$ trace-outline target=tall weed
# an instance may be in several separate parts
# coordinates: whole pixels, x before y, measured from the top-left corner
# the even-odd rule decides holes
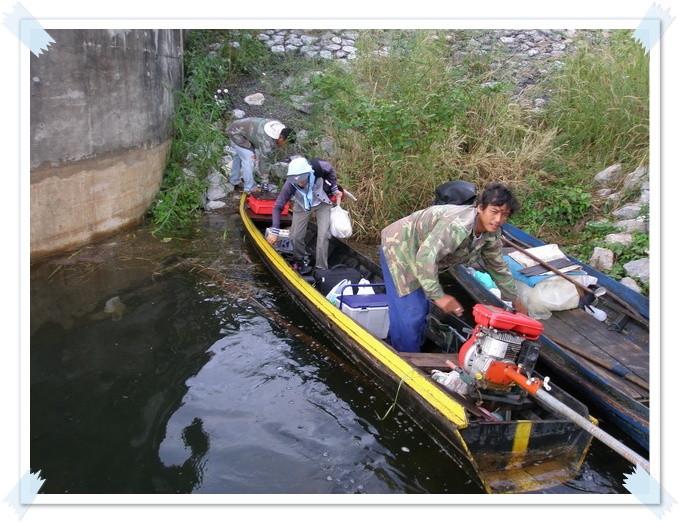
[[[368,240],[379,239],[379,232],[387,223],[432,203],[434,189],[439,184],[455,178],[463,178],[482,186],[493,180],[513,181],[536,170],[538,160],[551,146],[552,133],[537,131],[529,126],[519,106],[510,102],[501,87],[483,87],[485,77],[469,75],[474,61],[466,60],[465,66],[453,64],[446,40],[434,31],[375,31],[361,35],[358,60],[349,67],[337,65],[316,78],[313,85],[318,104],[322,104],[327,132],[338,146],[336,160],[363,198],[352,207],[357,223],[362,223],[357,232],[358,237]]]
[[[641,44],[632,37],[630,31],[614,31],[608,39],[600,41],[595,45],[584,43],[580,49],[549,82],[549,87],[553,92],[553,97],[544,113],[543,124],[558,131],[557,142],[560,156],[576,158],[587,168],[596,170],[614,163],[625,163],[634,168],[640,165],[649,165],[649,57]]]

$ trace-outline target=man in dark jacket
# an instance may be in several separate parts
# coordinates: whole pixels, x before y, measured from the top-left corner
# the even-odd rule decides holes
[[[277,198],[272,211],[272,225],[271,232],[266,239],[272,246],[277,242],[280,229],[280,216],[285,205],[290,199],[294,198],[290,239],[293,246],[293,263],[300,263],[304,256],[306,248],[304,241],[311,213],[315,213],[317,228],[316,253],[315,268],[328,269],[328,248],[330,237],[330,212],[332,208],[331,197],[341,196],[342,192],[338,185],[334,169],[329,162],[315,158],[308,162],[304,157],[292,158],[289,165],[285,184]]]

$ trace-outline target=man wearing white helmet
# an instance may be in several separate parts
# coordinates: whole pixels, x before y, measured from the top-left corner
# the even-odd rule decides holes
[[[271,167],[271,158],[276,148],[295,141],[294,131],[277,120],[262,118],[244,118],[234,122],[227,128],[226,133],[230,140],[230,144],[237,152],[232,164],[230,181],[235,186],[239,184],[242,177],[244,184],[244,192],[250,194],[256,187],[253,172],[256,163],[256,170],[261,180],[261,191],[265,193],[269,192],[269,175]]]
[[[315,268],[328,269],[328,248],[330,235],[330,212],[332,208],[331,196],[342,196],[342,190],[338,184],[334,169],[329,162],[315,158],[310,163],[303,157],[292,158],[289,164],[286,181],[277,198],[272,211],[272,225],[271,232],[266,239],[271,246],[277,242],[280,229],[280,219],[281,213],[286,203],[293,198],[292,221],[290,232],[290,239],[293,246],[293,265],[301,262],[304,257],[306,248],[304,243],[308,224],[311,214],[315,212],[317,228]]]

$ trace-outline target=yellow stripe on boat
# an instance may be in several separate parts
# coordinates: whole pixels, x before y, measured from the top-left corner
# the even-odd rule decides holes
[[[523,461],[529,445],[532,428],[532,424],[529,420],[524,422],[518,422],[516,428],[513,444],[512,453],[512,457],[509,462],[510,467]]]
[[[371,355],[379,361],[396,376],[403,381],[403,385],[411,388],[426,400],[459,429],[467,427],[468,420],[463,406],[456,402],[433,382],[421,374],[385,344],[376,338],[356,322],[333,305],[315,289],[309,285],[305,281],[273,248],[266,240],[250,219],[245,215],[242,220],[253,239],[272,262],[277,270],[281,272],[284,276],[294,282],[308,301],[321,310],[347,335],[359,342]],[[241,214],[244,214],[243,201],[241,201]],[[247,197],[243,192],[242,200]]]

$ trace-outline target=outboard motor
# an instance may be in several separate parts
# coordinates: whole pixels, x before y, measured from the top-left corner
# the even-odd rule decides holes
[[[529,378],[538,359],[539,345],[534,341],[539,337],[543,329],[542,324],[526,315],[483,304],[476,304],[473,309],[473,315],[477,324],[470,338],[464,343],[459,352],[458,359],[460,365],[474,380],[479,388],[507,391],[514,381],[504,370],[509,367],[519,370]]]

